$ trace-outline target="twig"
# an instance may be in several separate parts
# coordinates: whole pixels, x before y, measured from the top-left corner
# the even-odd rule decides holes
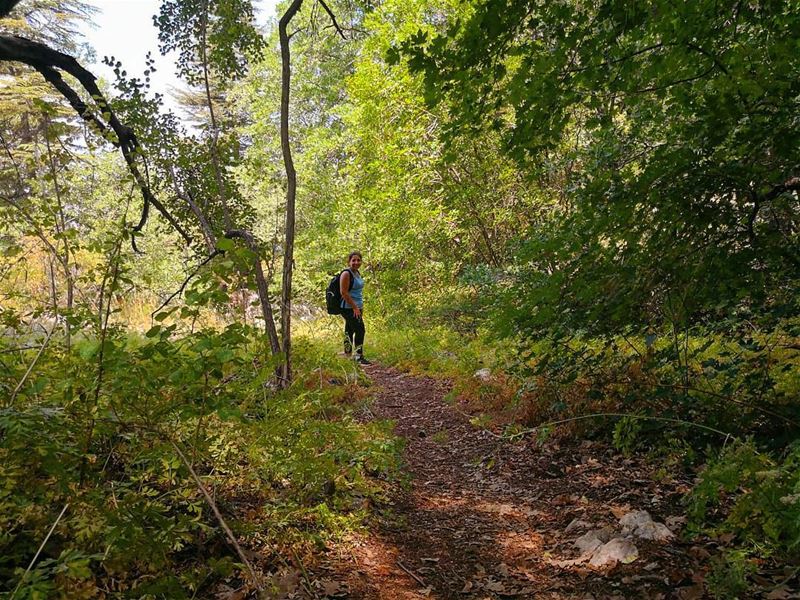
[[[717,399],[726,400],[744,407],[775,417],[795,426],[800,426],[800,424],[795,420],[780,414],[767,408],[751,404],[745,401],[737,399],[732,396],[683,384],[672,384],[665,382],[637,382],[638,384],[650,387],[663,387],[675,389],[680,389],[686,392],[694,392],[707,395]],[[607,383],[626,384],[633,384],[629,381],[610,381]]]
[[[417,582],[423,587],[427,587],[427,584],[416,574],[409,569],[398,559],[396,563],[399,567],[413,578]]]
[[[216,518],[238,555],[249,571],[253,583],[259,591],[263,591],[263,587],[259,578],[258,578],[252,565],[245,555],[243,550],[237,541],[233,533],[227,524],[207,489],[183,453],[175,442],[170,440],[170,443],[175,450],[181,460],[188,469],[198,488],[204,496],[209,506],[212,510]]]
[[[727,439],[731,439],[738,441],[738,437],[726,432],[713,428],[709,426],[673,418],[631,414],[627,413],[594,413],[586,415],[582,415],[566,419],[548,422],[535,427],[518,432],[507,437],[507,439],[512,440],[519,438],[544,428],[576,421],[602,417],[625,417],[635,419],[651,420],[675,424],[686,425],[706,430],[723,436]],[[492,435],[499,438],[505,437],[486,430]]]
[[[29,573],[47,542],[69,506],[68,502],[64,507],[54,523],[53,524],[42,542],[35,555],[28,566],[10,597],[10,600],[13,600],[16,594]]]
[[[180,295],[184,290],[192,278],[197,275],[200,269],[211,261],[211,260],[223,252],[218,249],[213,252],[196,267],[183,282],[177,291],[171,295],[157,308],[151,313],[151,317],[152,317],[171,302],[174,298]]]
[[[34,345],[27,345],[21,346],[0,350],[0,354],[5,354],[17,352],[38,348],[40,346]]]
[[[297,554],[297,553],[293,548],[292,552],[293,556],[299,567],[303,576],[303,582],[307,592],[309,596],[313,597],[313,591],[311,586],[311,582],[307,571],[302,561]]]
[[[18,392],[19,392],[38,361],[52,336],[56,328],[55,324],[48,333],[36,356],[29,366],[26,372],[14,390],[10,398],[8,405],[10,406],[14,401]]]
[[[330,17],[332,21],[333,25],[342,38],[342,39],[346,40],[347,39],[342,29],[339,25],[335,16],[324,0],[319,0],[320,4]]]

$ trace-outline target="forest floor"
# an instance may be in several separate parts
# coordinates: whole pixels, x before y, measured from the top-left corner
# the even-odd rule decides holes
[[[367,372],[378,390],[365,418],[390,419],[396,423],[396,433],[405,438],[404,466],[411,481],[394,489],[385,503],[375,508],[368,530],[331,549],[323,561],[313,569],[313,587],[305,586],[319,598],[329,597],[380,600],[411,599],[578,598],[582,599],[675,598],[689,600],[703,597],[702,568],[715,549],[712,541],[689,543],[680,541],[684,510],[680,502],[690,483],[671,473],[655,478],[656,467],[637,457],[626,458],[602,443],[552,440],[542,444],[531,438],[509,443],[488,430],[472,426],[469,415],[445,399],[448,389],[446,382],[406,374],[381,366],[372,366]],[[639,538],[619,522],[634,511],[646,511],[658,523],[665,524],[676,536],[661,542]],[[620,562],[594,566],[589,561],[604,562],[593,547],[616,538],[604,550],[623,550]],[[664,533],[662,525],[653,525],[649,530]]]

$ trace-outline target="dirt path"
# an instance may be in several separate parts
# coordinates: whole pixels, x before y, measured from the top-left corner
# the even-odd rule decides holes
[[[636,510],[647,510],[656,521],[668,523],[676,532],[681,528],[678,503],[685,483],[673,480],[657,483],[644,463],[622,457],[599,444],[584,442],[567,447],[526,440],[514,444],[504,443],[487,431],[473,427],[464,413],[442,400],[448,390],[443,383],[373,365],[368,373],[380,391],[371,410],[375,418],[395,420],[397,433],[407,440],[404,458],[411,486],[397,491],[388,506],[379,507],[370,532],[334,550],[319,575],[326,578],[328,596],[375,600],[415,599],[560,598],[700,598],[702,587],[692,580],[700,549],[675,541],[657,542],[631,537],[639,557],[629,564],[592,568],[586,560],[569,563],[581,554],[573,542],[590,530],[612,538],[621,535],[619,517]]]

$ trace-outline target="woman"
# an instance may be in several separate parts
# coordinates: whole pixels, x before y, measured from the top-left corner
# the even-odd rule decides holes
[[[363,345],[365,330],[362,314],[363,308],[363,293],[364,282],[359,270],[362,263],[362,256],[360,252],[351,252],[348,257],[348,268],[343,271],[340,276],[340,290],[342,298],[342,315],[345,320],[345,334],[344,351],[346,355],[350,356],[355,348],[357,362],[363,365],[372,364],[363,355]]]

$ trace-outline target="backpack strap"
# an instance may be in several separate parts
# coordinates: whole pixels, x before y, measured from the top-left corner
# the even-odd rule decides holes
[[[355,276],[351,269],[349,268],[345,268],[347,269],[342,270],[340,274],[340,279],[342,274],[346,271],[350,273],[350,279],[349,283],[348,290],[349,291],[353,288]]]

